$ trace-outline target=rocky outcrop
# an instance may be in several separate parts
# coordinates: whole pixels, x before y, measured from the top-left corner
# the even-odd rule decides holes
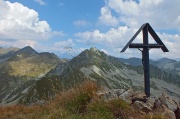
[[[106,100],[116,99],[120,98],[124,100],[130,104],[131,102],[131,101],[133,94],[133,90],[131,89],[127,90],[123,89],[113,89],[105,91],[101,92],[98,92],[98,96],[103,99]]]
[[[141,101],[136,101],[133,103],[133,107],[137,110],[142,112],[143,113],[147,113],[152,112],[152,109],[147,105],[145,105],[147,104]]]
[[[169,97],[164,93],[162,93],[162,94],[159,98],[159,99],[162,103],[164,105],[171,110],[174,111],[177,109],[177,106],[175,102]]]
[[[131,105],[134,109],[139,111],[140,113],[144,115],[147,114],[160,114],[164,117],[168,119],[180,119],[180,109],[178,103],[172,99],[167,95],[164,93],[161,94],[160,97],[152,97],[146,98],[145,94],[140,92],[133,92],[133,90],[131,89],[127,90],[121,89],[113,89],[105,92],[98,93],[102,99],[107,100],[115,99],[120,98],[124,100]]]

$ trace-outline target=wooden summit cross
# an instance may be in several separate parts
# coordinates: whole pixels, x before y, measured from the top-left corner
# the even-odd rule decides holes
[[[138,48],[140,50],[141,47],[142,49],[142,62],[144,70],[144,81],[145,93],[147,97],[150,97],[150,78],[149,61],[149,50],[152,48],[160,48],[164,51],[162,52],[169,52],[168,50],[161,40],[149,24],[150,23],[147,23],[143,24],[140,28],[134,35],[126,45],[121,51],[122,52],[124,52],[128,47],[131,48]],[[137,36],[141,31],[142,29],[143,35],[143,44],[137,43],[132,43],[132,42]],[[150,33],[153,38],[156,42],[156,44],[149,44],[148,37],[148,32]]]

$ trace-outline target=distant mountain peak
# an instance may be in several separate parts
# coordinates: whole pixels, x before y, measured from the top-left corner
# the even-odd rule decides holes
[[[38,55],[38,51],[37,53],[32,47],[28,46],[25,47],[15,52],[15,54],[10,58],[7,60],[14,61],[19,61],[17,60],[23,59],[29,57]]]
[[[91,47],[90,50],[93,51],[98,51],[96,50],[100,51],[95,47]]]
[[[99,55],[102,55],[100,53],[100,49],[99,51],[96,47],[92,47],[91,46],[90,51],[94,52]]]
[[[161,64],[174,63],[178,62],[177,61],[172,59],[166,58],[162,58],[157,61],[160,65]]]
[[[27,46],[21,49],[22,50],[34,50],[31,46]]]
[[[23,48],[18,51],[17,52],[17,53],[21,53],[26,52],[27,53],[36,54],[34,55],[38,54],[32,47],[28,46],[27,46]]]

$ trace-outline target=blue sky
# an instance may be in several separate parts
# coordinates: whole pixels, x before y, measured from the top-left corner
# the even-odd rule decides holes
[[[8,0],[10,1],[0,0],[0,47],[17,47],[21,48],[28,45],[40,52],[53,52],[61,57],[70,57],[78,54],[85,49],[92,47],[96,47],[110,55],[127,58],[130,57],[141,57],[141,53],[137,50],[128,49],[125,53],[120,53],[120,51],[123,47],[130,39],[142,24],[149,22],[170,51],[169,53],[163,53],[160,49],[152,50],[150,52],[150,58],[155,59],[163,57],[176,58],[180,58],[179,52],[180,40],[180,0],[152,0],[154,1],[141,0],[72,0]],[[142,38],[141,33],[134,42],[141,42]],[[152,38],[150,42],[153,42]]]

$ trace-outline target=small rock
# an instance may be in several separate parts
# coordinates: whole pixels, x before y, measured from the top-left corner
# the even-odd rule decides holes
[[[150,97],[146,99],[146,105],[151,108],[153,108],[155,100],[155,98]]]
[[[98,94],[97,95],[103,99],[106,100],[116,99],[120,98],[126,101],[127,102],[131,102],[132,92],[132,90],[130,89],[126,91],[125,89],[113,89],[109,90],[105,92],[98,92]]]
[[[146,95],[144,93],[140,92],[137,92],[133,94],[132,99],[132,103],[134,103],[136,101],[141,101],[145,103],[146,103]]]
[[[132,99],[133,91],[134,90],[130,89],[122,93],[122,94],[118,97],[124,100],[128,103],[130,104]]]
[[[172,111],[175,111],[177,109],[177,105],[175,103],[171,98],[166,95],[166,93],[162,93],[162,94],[159,99],[161,102],[163,104]]]
[[[156,99],[154,103],[153,109],[154,108],[155,109],[160,107],[162,105],[162,101],[161,103],[160,99]]]
[[[115,89],[111,91],[114,92],[118,97],[125,92],[125,89]]]
[[[165,117],[168,119],[176,119],[174,112],[169,109],[164,105],[162,104],[160,107],[153,110],[155,114],[156,113],[164,115],[162,116]]]
[[[176,119],[175,113],[166,107],[167,106],[162,105],[162,106],[164,110],[162,114],[165,116],[163,117],[166,117],[170,119]]]
[[[133,94],[133,98],[137,97],[135,98],[141,98],[146,97],[145,93],[140,92],[136,92]]]
[[[140,101],[135,101],[133,104],[134,108],[140,111],[147,113],[152,112],[152,109],[149,107],[144,103]]]

